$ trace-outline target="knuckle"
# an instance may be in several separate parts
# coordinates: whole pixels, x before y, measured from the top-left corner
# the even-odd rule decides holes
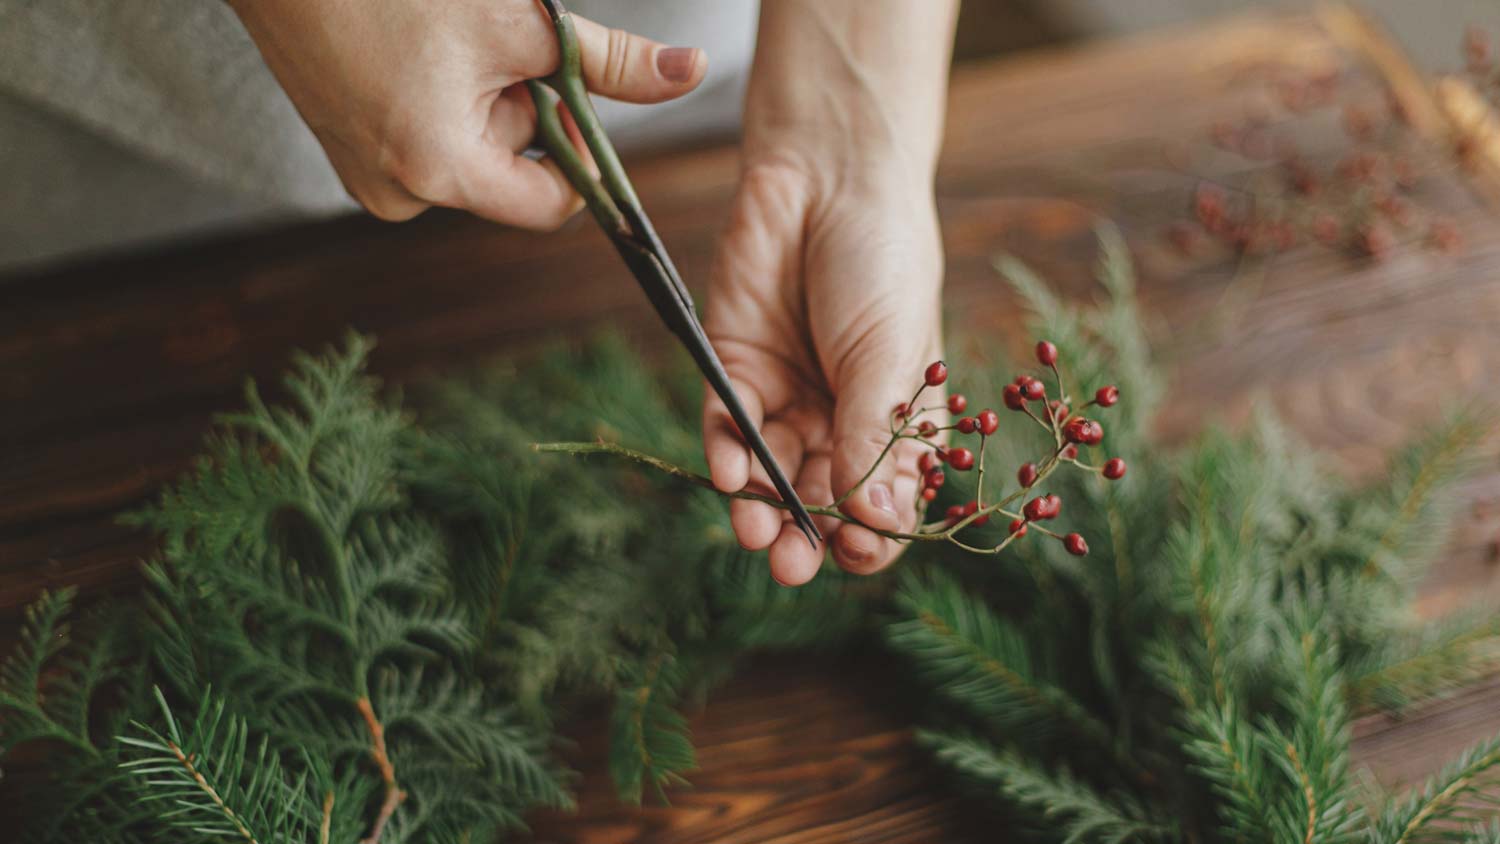
[[[451,176],[448,168],[442,164],[442,155],[435,155],[418,145],[403,145],[390,148],[382,157],[382,172],[408,192],[427,201],[441,201],[448,194],[452,184]]]
[[[630,34],[621,29],[611,28],[608,33],[608,44],[606,60],[604,67],[604,81],[610,88],[620,88],[626,81],[629,65],[629,59],[633,44]]]

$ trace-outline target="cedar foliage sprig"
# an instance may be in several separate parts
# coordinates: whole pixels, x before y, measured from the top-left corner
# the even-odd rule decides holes
[[[1057,342],[1073,384],[1117,383],[1126,397],[1110,419],[1111,450],[1133,455],[1130,474],[1111,483],[1090,472],[1059,473],[1052,482],[1094,550],[1082,560],[1053,542],[1012,543],[1004,557],[977,557],[947,543],[915,543],[898,572],[856,581],[831,570],[797,591],[774,586],[757,557],[739,550],[716,495],[632,464],[540,458],[528,447],[540,434],[622,444],[700,475],[692,375],[661,381],[615,340],[440,384],[425,401],[420,423],[364,374],[365,340],[298,363],[276,403],[249,392],[246,412],[227,419],[199,467],[135,520],[164,536],[141,604],[76,614],[68,590],[43,595],[0,674],[0,748],[45,747],[48,765],[24,792],[31,839],[103,842],[274,840],[317,842],[475,840],[516,825],[533,807],[567,804],[567,778],[551,751],[554,718],[581,697],[611,706],[610,768],[626,800],[667,790],[694,765],[683,709],[749,650],[831,648],[874,637],[910,668],[911,685],[928,692],[920,739],[955,778],[1030,836],[1053,841],[1431,841],[1472,829],[1475,841],[1500,838],[1484,821],[1496,795],[1494,744],[1482,744],[1411,796],[1387,800],[1357,795],[1349,761],[1349,721],[1360,708],[1412,706],[1493,666],[1500,628],[1483,612],[1430,628],[1409,613],[1409,591],[1442,536],[1442,491],[1463,471],[1480,417],[1459,415],[1392,462],[1392,483],[1369,490],[1346,489],[1266,414],[1241,435],[1210,431],[1188,448],[1165,451],[1146,430],[1162,382],[1140,328],[1127,249],[1112,229],[1102,231],[1100,278],[1108,295],[1090,307],[1067,306],[1016,260],[998,262],[1036,315],[1032,330]],[[935,496],[938,508],[976,498],[966,475],[956,475]],[[995,463],[1016,466],[1037,443],[992,441]],[[1007,526],[970,524],[976,548],[999,545]],[[968,391],[1003,387],[969,366]]]

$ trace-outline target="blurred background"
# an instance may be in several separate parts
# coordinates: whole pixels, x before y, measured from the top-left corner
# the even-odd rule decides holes
[[[0,275],[13,275],[98,256],[169,247],[195,238],[356,212],[313,138],[278,87],[228,5],[189,0],[53,0],[47,3],[0,0],[0,207]],[[757,4],[752,0],[710,0],[641,6],[609,0],[574,0],[569,5],[581,14],[665,40],[708,47],[711,72],[701,90],[672,105],[645,107],[606,104],[601,112],[622,149],[680,147],[732,135],[751,49]],[[966,0],[958,33],[956,60],[968,62],[1031,48],[1072,44],[1265,9],[1297,9],[1313,4],[1291,0]],[[1453,68],[1460,61],[1458,46],[1466,23],[1500,24],[1500,10],[1486,0],[1368,0],[1361,5],[1399,36],[1417,62],[1432,71]]]
[[[1312,8],[1314,0],[966,0],[963,13],[973,25],[959,27],[959,44],[965,56],[1042,43],[1141,31],[1254,9],[1291,10]],[[1363,0],[1359,7],[1383,21],[1390,30],[1398,33],[1413,57],[1430,70],[1451,68],[1465,23],[1488,24],[1500,19],[1500,7],[1490,0]]]

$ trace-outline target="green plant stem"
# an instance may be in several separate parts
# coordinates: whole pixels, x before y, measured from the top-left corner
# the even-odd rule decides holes
[[[620,457],[648,466],[671,476],[729,498],[757,501],[785,511],[789,507],[778,498],[745,490],[727,492],[717,489],[709,478],[652,455],[611,442],[597,441],[593,442],[567,442],[533,443],[531,447],[535,452],[577,455],[605,454]],[[828,506],[807,506],[808,512],[864,527],[884,537],[899,541],[948,541],[966,550],[980,554],[997,554],[1015,540],[1013,534],[994,547],[982,548],[963,543],[955,538],[956,533],[982,518],[996,514],[1014,519],[1022,516],[1004,508],[1024,495],[1024,489],[1012,493],[997,503],[981,509],[941,530],[909,532],[893,531],[873,527],[839,510],[836,504]],[[1060,463],[1055,453],[1039,470],[1038,483],[1052,472]],[[1039,532],[1057,539],[1057,534],[1035,523],[1030,524]]]

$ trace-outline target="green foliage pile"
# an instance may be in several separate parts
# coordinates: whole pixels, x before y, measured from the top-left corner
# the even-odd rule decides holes
[[[249,389],[245,412],[226,418],[197,469],[132,520],[163,537],[141,601],[74,614],[69,591],[45,595],[30,609],[22,643],[0,671],[0,751],[43,747],[46,766],[24,783],[28,840],[111,842],[493,841],[535,808],[569,806],[569,775],[557,761],[554,723],[581,704],[610,706],[610,769],[625,800],[661,795],[694,766],[682,709],[752,650],[838,648],[873,639],[898,657],[926,701],[919,738],[975,798],[990,801],[1012,837],[1050,841],[1500,841],[1500,827],[1478,827],[1499,796],[1500,742],[1478,746],[1413,794],[1393,798],[1364,787],[1349,768],[1350,719],[1357,710],[1406,707],[1489,671],[1500,624],[1480,613],[1432,628],[1410,614],[1410,588],[1443,538],[1442,489],[1461,473],[1478,424],[1459,417],[1393,461],[1389,484],[1349,490],[1266,415],[1242,435],[1211,432],[1189,448],[1166,452],[1145,433],[1162,382],[1143,339],[1125,247],[1106,231],[1099,304],[1066,306],[1016,262],[1000,266],[1036,312],[1035,331],[1057,342],[1078,388],[1118,382],[1126,399],[1106,417],[1108,454],[1130,458],[1131,473],[1120,482],[1061,472],[1051,481],[1094,552],[1079,560],[1053,542],[1026,540],[998,560],[944,547],[914,548],[895,572],[862,581],[828,570],[806,588],[783,590],[734,541],[721,500],[638,466],[534,454],[532,441],[606,438],[699,471],[695,378],[654,375],[617,340],[444,383],[421,401],[420,422],[364,372],[366,341],[299,360],[273,403]],[[998,360],[970,367],[980,378],[959,386],[971,395],[996,395],[1011,371]],[[967,498],[957,477],[936,507]]]

